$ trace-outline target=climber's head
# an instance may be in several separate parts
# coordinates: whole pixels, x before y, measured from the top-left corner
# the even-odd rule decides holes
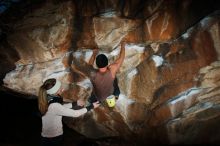
[[[108,65],[108,60],[107,56],[103,54],[99,54],[96,58],[96,64],[100,71],[102,72],[106,70]]]

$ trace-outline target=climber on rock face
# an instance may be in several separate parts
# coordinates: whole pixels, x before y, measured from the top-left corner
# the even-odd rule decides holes
[[[112,95],[114,95],[116,99],[117,99],[120,93],[120,92],[117,81],[116,74],[121,66],[124,60],[125,56],[125,41],[121,42],[121,49],[119,57],[111,64],[108,64],[108,59],[106,55],[102,54],[96,55],[98,54],[98,50],[97,49],[93,50],[93,54],[89,62],[90,65],[93,65],[95,60],[96,60],[96,65],[98,68],[96,71],[91,73],[90,78],[94,88],[91,97],[89,98],[89,102],[92,102],[90,103],[97,101],[97,100],[103,103],[107,103],[105,102],[107,101],[109,107],[113,107],[115,103],[110,103],[115,101],[108,100],[108,96],[109,97]]]

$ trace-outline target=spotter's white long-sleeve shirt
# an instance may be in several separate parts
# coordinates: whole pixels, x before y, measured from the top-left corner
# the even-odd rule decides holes
[[[73,117],[78,117],[86,113],[88,109],[84,108],[77,110],[69,109],[72,108],[72,103],[64,104],[63,105],[59,103],[51,103],[48,108],[48,110],[44,116],[42,118],[42,129],[41,136],[44,137],[49,137],[47,138],[59,136],[63,134],[63,127],[62,120],[62,116]]]

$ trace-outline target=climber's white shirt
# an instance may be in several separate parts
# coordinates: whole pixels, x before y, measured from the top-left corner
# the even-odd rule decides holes
[[[87,111],[86,107],[79,110],[74,110],[69,108],[72,108],[72,103],[65,104],[61,105],[60,103],[53,103],[49,105],[48,110],[44,116],[42,118],[42,129],[41,136],[44,137],[54,137],[62,135],[63,133],[62,116],[73,117],[78,117],[86,113]]]

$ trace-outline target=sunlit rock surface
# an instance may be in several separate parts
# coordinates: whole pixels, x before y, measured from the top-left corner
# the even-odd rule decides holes
[[[40,85],[48,78],[59,78],[65,87],[64,97],[75,101],[80,97],[88,98],[92,90],[92,86],[88,77],[79,74],[75,71],[73,66],[78,66],[84,74],[90,71],[87,64],[94,48],[99,48],[99,53],[106,53],[111,63],[118,57],[120,50],[120,43],[122,39],[126,41],[126,53],[124,62],[117,76],[121,93],[113,111],[102,106],[79,118],[63,118],[66,124],[80,133],[90,138],[98,138],[119,136],[126,139],[148,143],[147,139],[153,140],[164,143],[188,143],[219,142],[220,131],[216,130],[216,135],[210,131],[205,131],[209,129],[218,129],[219,117],[219,109],[220,65],[219,61],[220,55],[220,33],[219,25],[220,11],[205,11],[200,14],[196,14],[196,10],[193,10],[195,3],[191,1],[184,1],[180,2],[159,0],[154,2],[132,1],[128,4],[124,1],[118,1],[119,6],[109,0],[96,2],[96,6],[87,0],[83,5],[82,1],[73,2],[69,1],[56,3],[48,2],[33,10],[15,23],[14,32],[7,34],[6,44],[1,45],[1,55],[7,56],[1,66],[6,69],[0,71],[5,74],[3,86],[19,92],[31,95],[37,95]],[[10,45],[10,51],[6,50]],[[35,99],[36,96],[29,96]]]

